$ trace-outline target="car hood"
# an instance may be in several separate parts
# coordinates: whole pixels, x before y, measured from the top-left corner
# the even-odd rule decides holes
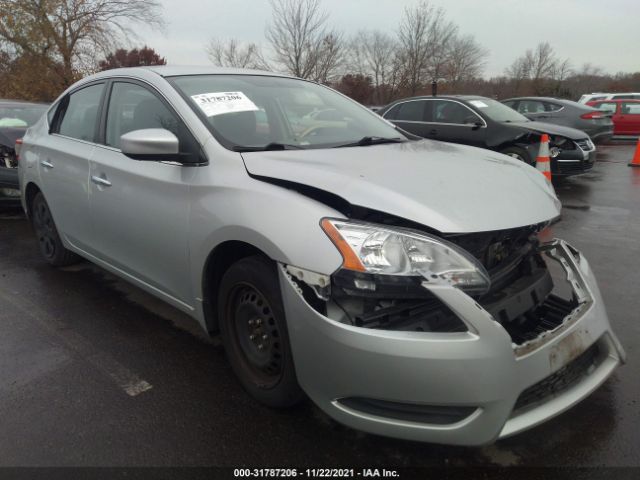
[[[550,135],[557,135],[566,137],[575,140],[584,139],[588,137],[586,133],[580,130],[555,124],[533,121],[525,122],[509,123],[510,126],[515,126],[530,131],[538,133],[546,133]]]
[[[423,140],[398,144],[328,149],[255,152],[241,154],[247,170],[251,176],[282,180],[320,189],[338,196],[351,204],[376,210],[419,223],[444,233],[462,233],[508,229],[545,222],[559,216],[560,203],[551,187],[547,185],[542,175],[530,166],[506,156],[487,150],[435,141]]]

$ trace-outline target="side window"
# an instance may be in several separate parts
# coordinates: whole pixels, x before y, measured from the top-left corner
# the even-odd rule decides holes
[[[599,109],[599,110],[608,112],[612,113],[616,113],[617,104],[612,102],[603,102],[596,105],[595,104],[595,108]]]
[[[396,119],[398,111],[400,110],[401,104],[397,104],[399,105],[396,105],[383,115],[383,118],[387,119],[392,120]]]
[[[107,116],[105,144],[120,149],[120,137],[124,134],[136,130],[158,128],[169,130],[180,139],[179,119],[166,107],[164,103],[149,90],[137,84],[121,82],[113,83]]]
[[[424,121],[424,115],[425,101],[408,101],[399,105],[399,108],[394,119],[402,121]]]
[[[477,121],[481,121],[477,115],[468,108],[461,104],[456,102],[445,100],[434,100],[432,116],[434,122],[438,123],[457,124],[463,125],[466,124],[472,124]]]
[[[507,106],[514,109],[516,108],[516,101],[504,101],[506,102],[501,102],[503,103]]]
[[[519,108],[518,106],[518,111],[523,114],[541,113],[545,111],[544,105],[539,101],[533,101],[527,100],[525,101],[520,101]]]
[[[563,107],[562,105],[549,102],[544,102],[544,108],[546,112],[556,112],[560,111]]]
[[[64,102],[61,113],[61,117],[58,121],[57,134],[88,141],[94,141],[96,125],[101,97],[104,88],[104,84],[97,84],[79,90],[70,94]]]
[[[632,102],[623,102],[621,112],[622,110],[622,114],[639,115],[640,113],[640,103]]]
[[[59,103],[55,103],[52,107],[51,106],[47,113],[47,120],[50,127],[53,125],[55,114],[59,107]]]

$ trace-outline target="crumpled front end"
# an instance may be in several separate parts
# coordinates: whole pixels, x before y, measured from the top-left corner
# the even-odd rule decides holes
[[[506,241],[490,243],[481,249],[492,276],[492,290],[478,297],[451,286],[422,281],[418,285],[368,284],[356,276],[335,275],[330,278],[281,264],[280,275],[291,342],[299,383],[318,406],[339,422],[364,431],[399,438],[448,444],[479,445],[528,429],[568,409],[598,388],[624,360],[625,354],[611,328],[593,273],[582,255],[560,239],[538,246],[510,234],[510,249]],[[472,244],[481,245],[478,238],[471,238]]]

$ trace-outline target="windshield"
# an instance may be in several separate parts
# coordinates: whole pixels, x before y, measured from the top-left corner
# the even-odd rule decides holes
[[[477,99],[469,100],[469,103],[476,107],[478,110],[492,120],[498,122],[526,122],[530,121],[526,117],[509,107],[495,100],[487,98],[479,98]]]
[[[47,105],[22,105],[18,104],[14,105],[8,105],[0,105],[0,128],[26,128],[34,124],[47,109]]]
[[[201,116],[212,133],[227,148],[237,150],[284,149],[289,148],[302,149],[346,146],[369,145],[386,139],[407,140],[404,135],[384,120],[361,106],[326,87],[302,80],[282,77],[249,75],[196,75],[169,78],[170,83],[187,99],[192,109]]]

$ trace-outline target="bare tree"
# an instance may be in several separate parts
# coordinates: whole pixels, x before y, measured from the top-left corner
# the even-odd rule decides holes
[[[325,81],[334,75],[341,63],[343,50],[341,34],[327,27],[328,16],[321,8],[320,0],[270,0],[272,8],[272,23],[266,28],[266,37],[275,53],[275,59],[285,71],[299,77],[321,81]]]
[[[88,56],[94,56],[97,51],[107,52],[117,43],[135,36],[132,26],[136,24],[144,24],[154,27],[160,27],[164,24],[160,14],[161,9],[159,0],[0,0],[0,41],[9,44],[18,55],[37,56],[62,66],[60,74],[66,86],[76,80],[79,65],[86,64]]]
[[[486,59],[488,55],[488,51],[478,43],[471,34],[466,36],[455,36],[450,42],[447,62],[444,69],[444,78],[454,87],[460,83],[467,81],[480,76],[486,63]]]
[[[433,7],[428,1],[424,0],[414,7],[406,7],[399,29],[398,36],[401,47],[401,55],[405,62],[405,74],[407,86],[413,96],[423,84],[442,77],[444,68],[448,60],[448,50],[450,42],[455,37],[458,28],[452,21],[447,20],[443,9]]]
[[[210,61],[216,65],[226,67],[271,70],[261,51],[260,47],[254,43],[243,44],[235,39],[231,39],[226,41],[221,41],[214,38],[208,44],[205,48]]]
[[[396,61],[399,46],[396,40],[384,32],[363,30],[357,33],[350,42],[351,62],[352,68],[362,75],[371,77],[374,89],[374,102],[378,104],[388,103],[396,91],[401,74],[401,62]]]

